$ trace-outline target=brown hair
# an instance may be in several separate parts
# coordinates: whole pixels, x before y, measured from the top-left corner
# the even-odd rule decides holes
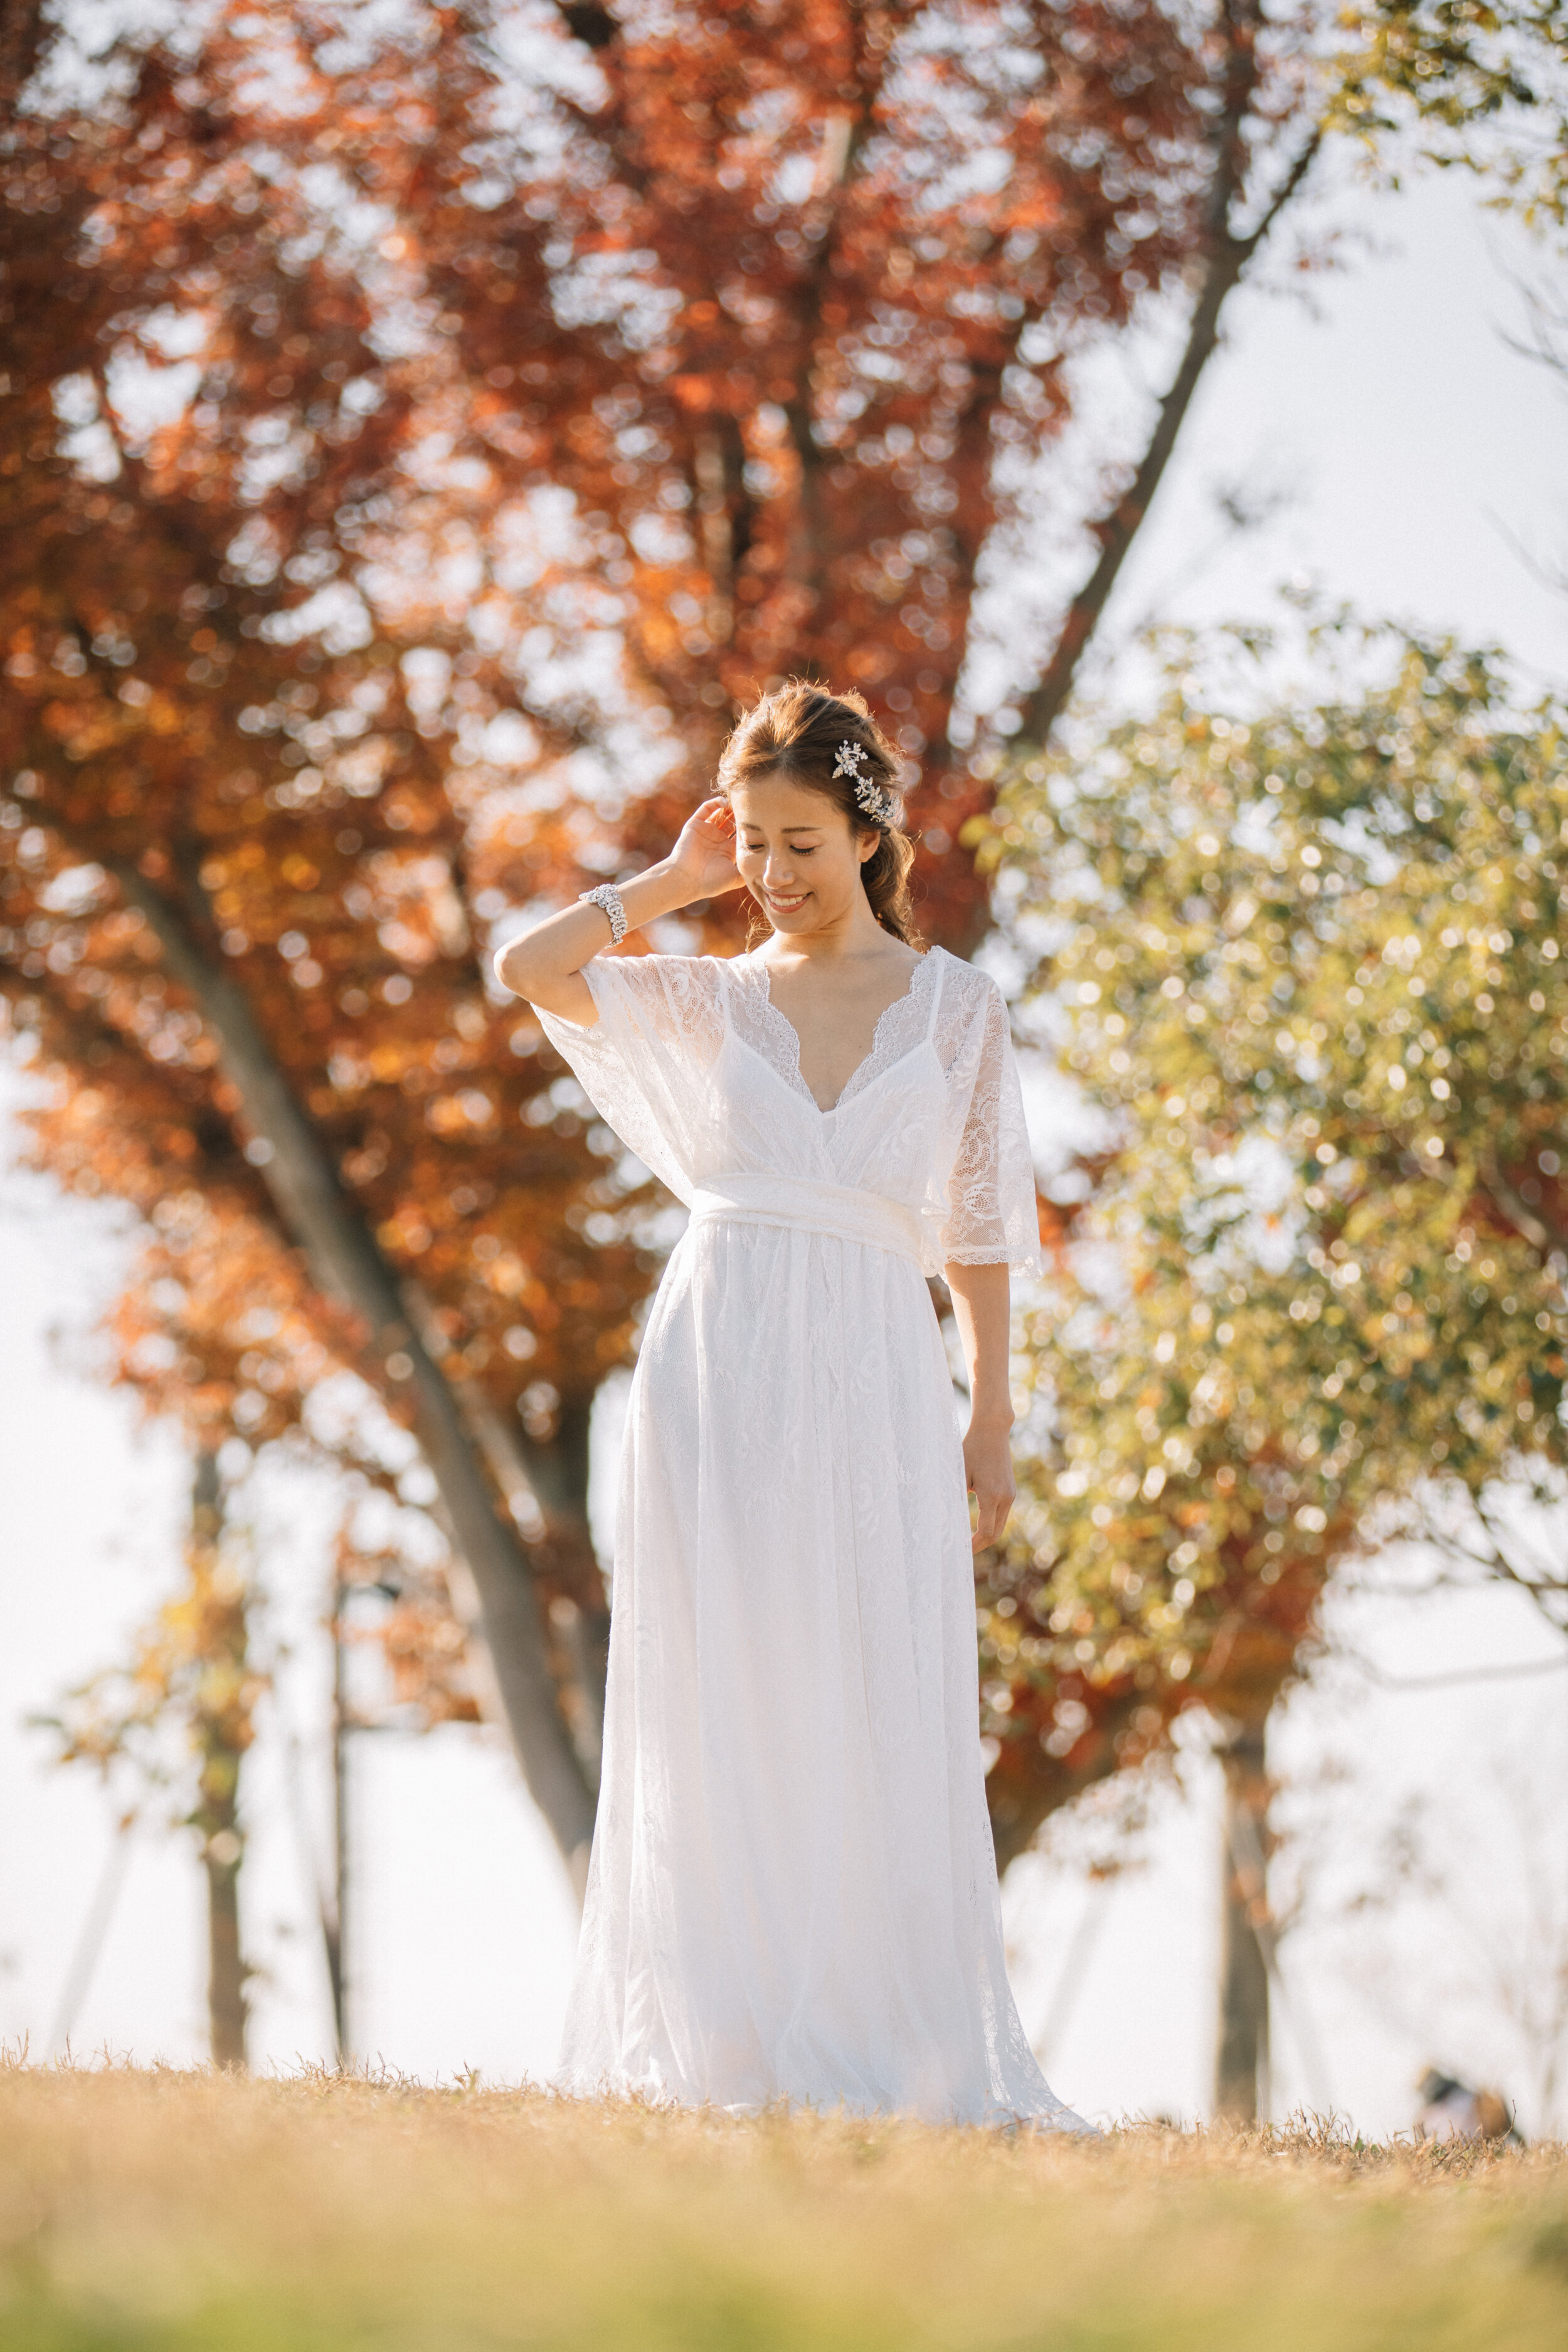
[[[925,943],[915,924],[909,885],[915,855],[914,842],[898,814],[884,823],[867,814],[855,800],[855,777],[833,773],[842,743],[855,743],[864,754],[858,771],[896,801],[900,761],[858,692],[834,695],[804,680],[792,680],[760,699],[739,721],[721,755],[716,780],[717,792],[728,798],[738,785],[774,773],[821,793],[843,812],[856,834],[873,829],[879,836],[876,849],[861,866],[862,880],[873,911],[880,926],[908,946],[921,950]],[[750,937],[770,929],[763,908],[757,906]]]

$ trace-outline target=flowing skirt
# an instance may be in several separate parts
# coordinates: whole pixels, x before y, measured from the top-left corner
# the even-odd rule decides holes
[[[970,1530],[952,1382],[931,1297],[918,1266],[897,1253],[818,1233],[708,1219],[683,1237],[658,1292],[631,1390],[619,1496],[602,1795],[558,2086],[749,2111],[778,2100],[968,2123],[1019,2118],[1085,2129],[1047,2089],[1024,2035],[1007,1981],[981,1753]]]

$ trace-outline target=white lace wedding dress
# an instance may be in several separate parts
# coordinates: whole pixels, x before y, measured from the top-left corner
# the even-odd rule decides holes
[[[973,2123],[1014,2117],[1084,2129],[1047,2087],[1023,2032],[1006,1978],[980,1744],[970,1530],[953,1390],[925,1276],[948,1261],[1038,1265],[1035,1191],[1004,1003],[990,979],[939,949],[926,955],[834,1108],[820,1110],[800,1075],[796,1033],[771,1003],[766,968],[752,957],[603,956],[585,968],[598,1024],[543,1016],[543,1026],[608,1124],[692,1212],[655,1299],[632,1385],[619,1498],[603,1783],[560,2086],[749,2110],[778,2099]]]

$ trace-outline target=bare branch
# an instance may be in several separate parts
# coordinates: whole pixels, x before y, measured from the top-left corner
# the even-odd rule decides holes
[[[1244,236],[1232,231],[1232,215],[1244,192],[1247,159],[1243,126],[1257,83],[1255,44],[1259,20],[1249,5],[1228,13],[1225,102],[1214,132],[1215,164],[1200,277],[1183,354],[1169,389],[1161,402],[1148,444],[1126,491],[1090,527],[1101,549],[1093,571],[1069,604],[1049,660],[1035,689],[1021,700],[1021,735],[1043,745],[1071,693],[1077,674],[1128,556],[1164,476],[1201,378],[1218,344],[1222,310],[1241,276],[1309,175],[1321,146],[1321,131],[1311,131],[1259,218]]]

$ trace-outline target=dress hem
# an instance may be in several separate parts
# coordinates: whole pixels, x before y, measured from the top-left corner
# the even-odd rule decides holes
[[[771,2116],[809,2115],[826,2119],[900,2121],[942,2129],[1026,2130],[1074,2137],[1101,2138],[1101,2129],[1054,2098],[1049,2106],[1010,2105],[999,2100],[987,2101],[980,2111],[949,2110],[940,2115],[917,2105],[891,2101],[860,2101],[841,2096],[834,2103],[781,2091],[767,2098],[731,2101],[684,2096],[655,2084],[638,2082],[625,2074],[610,2073],[595,2077],[577,2073],[560,2073],[547,2079],[544,2088],[562,2100],[624,2105],[667,2114],[720,2115],[737,2120]]]

